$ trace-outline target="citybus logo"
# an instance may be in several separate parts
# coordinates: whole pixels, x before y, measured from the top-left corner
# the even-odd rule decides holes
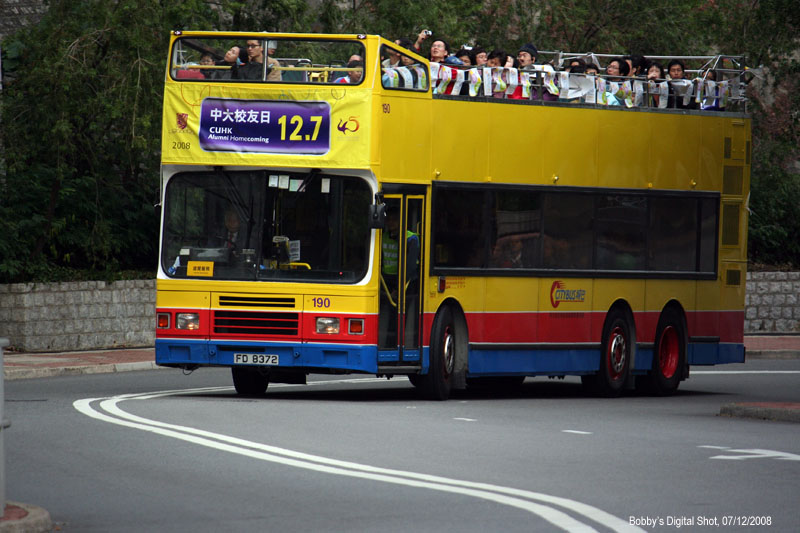
[[[554,281],[551,287],[550,300],[553,308],[557,308],[561,302],[572,303],[585,302],[586,290],[582,289],[567,289],[565,283],[562,281]]]

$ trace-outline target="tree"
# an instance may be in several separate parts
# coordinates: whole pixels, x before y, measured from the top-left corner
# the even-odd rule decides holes
[[[112,271],[122,268],[153,269],[158,221],[151,207],[157,198],[161,100],[169,28],[193,24],[206,25],[212,14],[202,0],[188,0],[177,3],[84,0],[80,1],[55,0],[39,24],[10,37],[4,45],[6,82],[2,98],[2,143],[4,147],[5,173],[0,180],[0,282],[44,277],[54,267]]]

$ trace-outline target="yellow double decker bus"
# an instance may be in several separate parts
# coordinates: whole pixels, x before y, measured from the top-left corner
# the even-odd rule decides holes
[[[567,98],[566,83],[588,94],[587,87],[624,87],[625,81],[555,73],[562,87],[561,99],[543,97],[555,74],[541,68],[530,71],[459,69],[433,64],[377,35],[172,32],[164,93],[160,260],[157,283],[156,363],[186,369],[208,366],[231,367],[235,390],[246,395],[264,394],[269,382],[304,383],[310,373],[362,373],[406,377],[429,398],[440,399],[469,384],[511,385],[531,376],[578,376],[599,395],[615,395],[633,386],[668,395],[689,375],[690,366],[744,361],[743,332],[751,123],[733,86],[738,73],[718,62],[717,85],[696,84],[707,92],[679,92],[675,98],[717,99],[704,109],[607,105],[605,98]]]

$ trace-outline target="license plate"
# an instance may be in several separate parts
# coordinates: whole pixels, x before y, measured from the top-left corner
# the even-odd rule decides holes
[[[268,365],[279,365],[279,356],[276,354],[260,354],[234,353],[234,364]]]

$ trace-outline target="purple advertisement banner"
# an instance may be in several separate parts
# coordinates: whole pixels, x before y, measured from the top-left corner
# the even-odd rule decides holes
[[[202,103],[199,134],[200,146],[207,151],[222,151],[324,155],[330,150],[330,105],[325,101],[299,102],[206,98]]]

